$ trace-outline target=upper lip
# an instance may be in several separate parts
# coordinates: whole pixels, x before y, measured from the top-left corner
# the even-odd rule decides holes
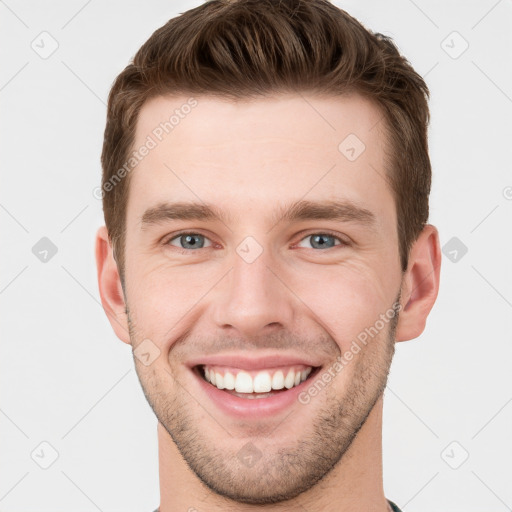
[[[237,354],[219,354],[208,356],[198,357],[188,361],[187,364],[191,368],[199,365],[226,366],[247,370],[260,370],[283,366],[302,365],[316,367],[321,365],[320,363],[313,361],[309,358],[295,355],[287,355],[283,353],[278,353],[259,356],[248,357],[247,355]]]

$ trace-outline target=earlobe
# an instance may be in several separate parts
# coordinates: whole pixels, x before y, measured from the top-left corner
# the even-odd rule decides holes
[[[129,344],[130,340],[128,326],[128,321],[124,296],[117,264],[113,255],[113,251],[108,234],[107,228],[103,225],[98,231],[96,237],[96,245],[95,249],[96,257],[98,282],[101,301],[106,314],[117,336],[124,342]]]
[[[396,341],[404,341],[416,338],[422,333],[425,327],[427,318],[437,298],[439,288],[441,257],[441,252],[438,231],[434,226],[427,224],[424,228],[411,248],[408,267],[403,277],[402,292],[402,309],[400,313],[396,333]]]

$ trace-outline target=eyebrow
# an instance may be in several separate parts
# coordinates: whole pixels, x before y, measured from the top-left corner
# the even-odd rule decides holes
[[[376,217],[374,213],[349,201],[315,201],[299,200],[287,205],[280,206],[272,216],[271,221],[273,226],[283,221],[291,222],[313,220],[326,220],[349,221],[355,222],[373,229],[376,225]],[[198,221],[219,220],[225,224],[229,224],[233,220],[231,216],[211,204],[187,202],[164,202],[146,210],[142,216],[141,221],[142,230],[154,224],[159,224],[169,220],[194,220]]]

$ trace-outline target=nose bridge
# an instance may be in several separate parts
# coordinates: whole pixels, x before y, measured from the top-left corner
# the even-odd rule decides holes
[[[279,275],[275,260],[269,250],[258,244],[249,237],[238,246],[232,260],[232,268],[223,283],[216,296],[215,312],[214,319],[217,327],[236,329],[241,334],[248,336],[255,336],[262,333],[268,325],[290,328],[293,316],[293,295],[275,274]]]

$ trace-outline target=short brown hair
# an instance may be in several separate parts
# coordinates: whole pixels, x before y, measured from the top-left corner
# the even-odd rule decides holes
[[[168,94],[202,94],[234,99],[269,95],[273,93],[310,91],[333,96],[356,92],[366,97],[380,108],[386,127],[388,154],[386,177],[392,190],[396,205],[400,260],[403,272],[407,269],[409,251],[428,219],[428,200],[431,184],[431,167],[428,152],[427,132],[429,120],[429,90],[423,79],[400,53],[390,37],[369,30],[347,13],[325,0],[210,0],[172,19],[153,33],[136,54],[132,61],[116,78],[109,95],[106,127],[101,159],[103,171],[102,184],[105,221],[123,280],[126,212],[129,176],[108,187],[124,165],[132,148],[138,115],[144,103],[154,96]]]

